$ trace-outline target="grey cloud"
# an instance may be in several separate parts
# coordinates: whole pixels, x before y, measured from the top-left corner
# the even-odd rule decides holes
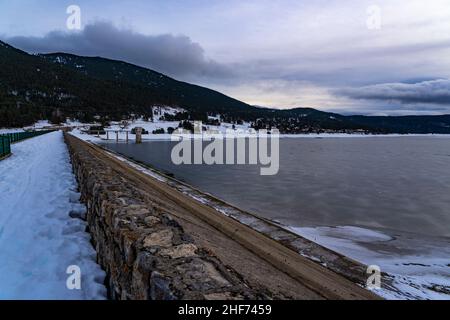
[[[151,36],[137,33],[129,29],[120,29],[107,22],[96,22],[86,26],[82,31],[69,33],[58,31],[51,32],[43,37],[13,37],[5,40],[12,45],[28,52],[37,53],[66,52],[79,55],[90,56],[100,56],[108,58],[122,60],[152,69],[173,76],[185,78],[206,77],[226,77],[231,75],[231,71],[228,67],[206,58],[203,48],[199,44],[192,41],[189,37],[181,35],[176,36],[169,34]]]
[[[450,105],[450,79],[437,79],[435,80],[426,81],[415,83],[388,83],[372,85],[356,88],[352,88],[337,90],[336,94],[345,96],[350,98],[357,99],[397,102],[404,104],[423,104],[446,105]]]
[[[59,51],[90,56],[101,56],[125,61],[153,69],[180,79],[219,89],[225,93],[232,94],[235,88],[244,87],[236,97],[252,103],[250,97],[261,103],[260,91],[249,95],[247,88],[251,88],[261,81],[274,84],[264,90],[270,100],[270,94],[292,96],[301,106],[304,102],[300,93],[305,83],[320,89],[326,89],[333,96],[328,99],[346,97],[353,107],[344,102],[337,101],[336,105],[352,111],[358,109],[362,113],[379,111],[384,112],[411,110],[450,113],[450,80],[440,80],[436,78],[448,78],[448,66],[450,62],[444,58],[444,52],[450,48],[450,41],[446,40],[412,44],[401,44],[389,46],[357,46],[362,40],[357,38],[343,42],[349,45],[343,48],[340,43],[330,42],[323,46],[294,48],[272,52],[249,52],[245,59],[237,59],[235,63],[224,64],[208,59],[202,47],[186,36],[176,36],[169,34],[151,36],[138,33],[128,29],[120,29],[108,22],[98,22],[87,25],[81,32],[71,33],[56,31],[41,37],[14,37],[5,40],[13,45],[28,52],[41,53],[55,52]],[[237,52],[238,43],[229,45],[231,49]],[[321,108],[319,102],[313,107]],[[269,101],[273,106],[277,103]]]
[[[338,42],[332,41],[321,46],[301,47],[286,51],[276,57],[267,57],[260,59],[250,59],[239,69],[258,78],[268,78],[272,77],[289,81],[307,81],[325,86],[357,87],[379,83],[402,82],[406,79],[417,78],[419,74],[423,79],[434,79],[448,76],[448,68],[442,67],[450,64],[446,53],[450,48],[450,40],[432,40],[421,43],[394,44],[381,46],[364,42],[364,37],[352,36]]]

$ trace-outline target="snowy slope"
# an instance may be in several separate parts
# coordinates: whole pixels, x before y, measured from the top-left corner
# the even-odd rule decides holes
[[[81,213],[86,210],[78,201],[79,195],[76,191],[76,181],[73,175],[68,152],[61,132],[54,132],[13,145],[13,155],[0,163],[0,295],[0,299],[103,299],[106,295],[106,289],[103,285],[105,274],[95,262],[96,253],[91,244],[89,234],[85,232],[86,224],[81,220],[69,217],[71,211]],[[78,265],[81,270],[81,290],[67,290],[66,282],[69,276],[66,271],[70,265]]]

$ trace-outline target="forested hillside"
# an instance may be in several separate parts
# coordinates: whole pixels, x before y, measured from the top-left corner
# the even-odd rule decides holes
[[[106,121],[127,118],[132,115],[152,118],[152,106],[159,105],[184,108],[185,112],[173,120],[206,120],[208,115],[220,115],[223,121],[238,123],[245,121],[250,122],[256,129],[277,127],[284,133],[333,132],[408,133],[450,133],[450,116],[371,117],[367,116],[344,116],[308,108],[300,108],[284,110],[254,107],[210,89],[176,80],[155,71],[124,62],[97,57],[84,57],[63,53],[43,55],[31,55],[0,41],[0,127],[19,127],[29,125],[40,119],[48,119],[54,122],[63,121],[67,117],[89,122],[95,118]]]

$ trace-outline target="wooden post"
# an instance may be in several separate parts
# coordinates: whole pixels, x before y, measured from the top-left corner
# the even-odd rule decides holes
[[[106,139],[109,140],[109,131],[106,131]]]
[[[126,131],[126,143],[130,142],[129,141],[129,133],[130,132]]]
[[[142,129],[141,127],[137,127],[136,129],[135,127],[136,133],[136,144],[138,144],[142,143]]]
[[[117,131],[115,131],[116,135],[116,142],[119,142],[119,132]]]

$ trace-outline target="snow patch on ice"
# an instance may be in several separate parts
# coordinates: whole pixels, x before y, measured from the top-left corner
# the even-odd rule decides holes
[[[381,232],[353,226],[340,226],[336,227],[286,227],[291,231],[303,237],[355,260],[367,265],[377,265],[392,278],[392,288],[382,285],[382,289],[374,292],[388,299],[450,299],[450,241],[446,239],[434,239],[430,240],[416,239],[414,251],[402,252],[407,246],[411,246],[411,239],[407,239],[408,243],[398,235],[394,237]]]

